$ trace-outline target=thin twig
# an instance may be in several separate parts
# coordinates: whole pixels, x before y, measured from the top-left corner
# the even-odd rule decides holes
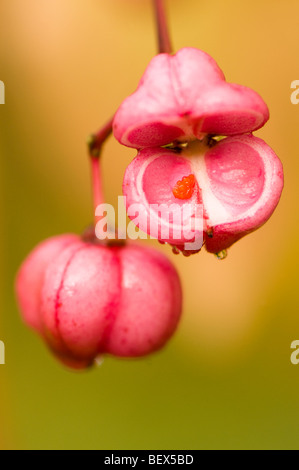
[[[153,0],[153,4],[155,12],[156,22],[157,26],[158,40],[159,53],[172,53],[172,48],[169,31],[167,21],[165,9],[164,0]]]

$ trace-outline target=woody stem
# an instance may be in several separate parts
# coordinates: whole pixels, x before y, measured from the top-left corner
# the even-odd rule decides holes
[[[172,48],[169,31],[167,21],[165,9],[164,0],[152,0],[155,13],[157,28],[159,53],[172,53]]]
[[[102,177],[100,163],[100,159],[102,147],[105,142],[112,132],[113,117],[96,133],[91,135],[88,141],[88,148],[91,166],[92,187],[93,197],[94,213],[94,217],[95,227],[99,219],[95,214],[98,206],[104,203],[104,197],[103,190]]]

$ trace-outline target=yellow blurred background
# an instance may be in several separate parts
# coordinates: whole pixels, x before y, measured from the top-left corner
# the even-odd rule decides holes
[[[6,364],[0,366],[0,449],[299,449],[299,407],[298,403],[299,367],[290,363],[290,343],[299,337],[298,272],[298,235],[299,105],[290,104],[291,82],[299,78],[298,44],[299,38],[299,4],[297,0],[253,0],[249,3],[235,0],[168,0],[169,23],[175,50],[185,46],[199,47],[214,57],[229,81],[249,86],[262,95],[270,110],[270,121],[256,133],[272,147],[284,163],[285,187],[278,207],[266,225],[232,247],[226,260],[221,261],[204,252],[186,259],[153,241],[147,241],[172,259],[180,273],[184,289],[184,316],[175,336],[163,351],[142,360],[121,360],[106,358],[100,368],[78,374],[65,369],[55,360],[38,337],[23,325],[16,306],[13,287],[15,273],[24,258],[39,241],[58,233],[81,232],[92,219],[90,177],[86,149],[86,137],[106,122],[126,96],[134,91],[146,66],[156,52],[155,28],[150,0],[2,0],[0,7],[0,78],[6,85],[6,104],[0,106],[1,196],[1,292],[0,337],[6,347]],[[117,206],[124,171],[136,152],[123,147],[111,137],[103,154],[104,185],[107,201]]]

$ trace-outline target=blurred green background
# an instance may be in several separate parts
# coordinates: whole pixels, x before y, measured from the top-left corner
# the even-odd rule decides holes
[[[299,5],[297,0],[253,0],[249,3],[232,0],[168,0],[169,22],[175,49],[190,46],[201,48],[213,56],[225,73],[227,80],[249,86],[259,92],[269,106],[271,119],[257,134],[276,151],[284,165],[285,187],[280,204],[266,225],[231,248],[227,260],[221,261],[204,252],[188,259],[173,256],[169,249],[153,241],[143,241],[163,251],[177,265],[184,287],[184,314],[176,335],[163,351],[143,360],[121,360],[106,358],[101,366],[88,372],[75,373],[65,369],[53,358],[39,338],[22,323],[15,302],[13,285],[16,271],[25,257],[39,241],[58,233],[81,232],[92,219],[90,177],[85,144],[88,135],[102,125],[129,93],[133,92],[147,64],[156,52],[155,28],[150,0],[2,0],[0,7],[0,79],[6,84],[6,104],[0,106],[1,162],[1,295],[0,338],[6,346],[6,365],[0,365],[0,448],[6,449],[299,449],[299,407],[298,403],[299,367],[290,363],[290,343],[299,337],[298,282],[298,155],[299,107],[290,103],[290,83],[299,77],[298,51]],[[103,154],[104,184],[107,201],[116,205],[125,169],[136,152],[122,147],[112,137]]]

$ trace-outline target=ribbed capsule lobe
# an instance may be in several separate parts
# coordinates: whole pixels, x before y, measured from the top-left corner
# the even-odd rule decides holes
[[[50,262],[54,259],[67,247],[79,241],[79,236],[71,234],[66,234],[53,237],[37,245],[27,258],[20,268],[18,272],[15,285],[16,287],[16,296],[23,319],[30,327],[40,332],[42,327],[40,313],[40,295],[46,269]]]
[[[24,321],[40,333],[50,348],[61,361],[72,368],[85,368],[92,364],[98,355],[109,354],[124,357],[137,357],[152,353],[164,346],[175,330],[181,314],[182,293],[179,278],[172,264],[160,253],[148,248],[142,248],[137,245],[111,246],[95,243],[88,243],[73,235],[50,238],[44,242],[25,260],[20,269],[16,281],[17,298]]]
[[[122,273],[122,289],[119,301],[118,312],[106,343],[106,351],[117,356],[129,357],[142,356],[159,349],[170,339],[176,328],[180,317],[182,293],[179,278],[169,260],[155,250],[136,246],[129,246],[125,249],[119,250],[118,254],[121,264],[120,268]]]

